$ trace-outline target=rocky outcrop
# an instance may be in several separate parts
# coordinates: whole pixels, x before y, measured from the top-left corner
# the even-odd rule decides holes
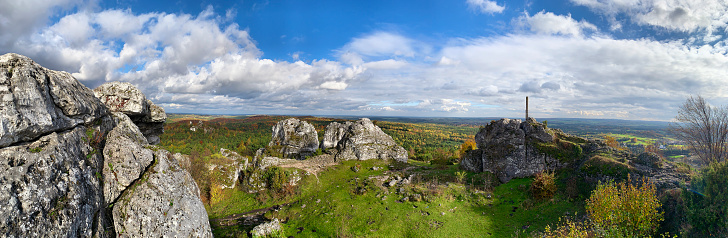
[[[335,148],[337,146],[338,142],[342,140],[345,134],[348,129],[352,124],[352,122],[339,123],[337,122],[331,122],[325,129],[325,130],[321,147],[323,149]]]
[[[313,154],[319,146],[318,136],[314,126],[305,121],[301,121],[295,118],[290,118],[278,122],[272,129],[272,139],[268,147],[282,154],[287,158],[297,158],[301,159],[308,155]]]
[[[407,162],[407,153],[405,149],[397,145],[395,141],[367,118],[363,118],[355,122],[349,122],[342,124],[334,122],[327,126],[324,138],[324,144],[328,144],[337,149],[336,160],[350,160],[354,159],[359,160],[377,159],[388,160],[394,160],[403,162]]]
[[[243,171],[247,169],[248,165],[248,158],[241,156],[236,152],[221,148],[219,153],[211,155],[211,158],[207,164],[209,170],[214,184],[219,185],[221,189],[231,188],[235,188],[238,179]]]
[[[156,105],[146,98],[144,94],[130,83],[120,82],[108,82],[94,89],[94,95],[100,99],[111,111],[124,113],[132,120],[146,138],[149,144],[158,144],[160,135],[164,132],[163,127],[166,120],[166,115],[163,108]]]
[[[7,237],[158,237],[181,236],[212,237],[209,223],[196,186],[189,174],[182,169],[168,152],[149,145],[147,139],[127,114],[109,111],[90,89],[86,88],[67,73],[45,69],[26,57],[14,54],[0,56],[0,165],[0,236]],[[160,110],[151,109],[147,114],[133,114],[137,118],[150,118],[144,120],[163,123],[164,117]]]
[[[556,169],[564,166],[565,164],[549,155],[538,150],[533,144],[540,143],[548,143],[553,141],[553,136],[543,124],[539,123],[532,118],[528,118],[527,122],[515,119],[504,119],[493,121],[483,128],[476,134],[475,139],[478,149],[470,151],[465,155],[461,164],[462,168],[470,171],[479,172],[487,171],[495,174],[501,182],[506,182],[513,178],[519,178],[531,176],[546,169]]]
[[[106,109],[93,97],[93,93],[77,81],[68,73],[49,70],[40,66],[27,57],[12,53],[0,56],[0,110],[0,147],[5,147],[16,143],[33,141],[44,135],[53,132],[59,132],[72,129],[82,124],[90,123],[106,114]]]
[[[44,236],[57,237],[61,236],[76,237],[106,236],[113,233],[113,228],[108,234],[106,229],[111,227],[111,220],[107,220],[100,174],[103,161],[96,148],[103,143],[100,139],[113,126],[105,108],[88,88],[84,87],[69,74],[45,69],[28,58],[17,54],[0,55],[0,162],[0,226],[0,237],[35,237]]]
[[[113,208],[114,226],[119,235],[125,237],[212,237],[211,230],[204,205],[200,199],[199,189],[190,174],[180,167],[169,152],[155,148],[154,157],[154,163],[150,165],[142,176],[119,197]]]

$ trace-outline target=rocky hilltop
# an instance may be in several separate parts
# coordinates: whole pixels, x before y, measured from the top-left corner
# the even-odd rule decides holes
[[[531,176],[546,169],[552,170],[563,167],[566,163],[538,150],[536,143],[551,143],[554,139],[554,133],[532,118],[525,121],[514,119],[502,119],[493,121],[483,128],[474,136],[478,149],[470,151],[463,159],[461,163],[462,168],[470,171],[479,172],[487,171],[496,174],[501,182],[506,182],[513,178],[519,178]]]
[[[590,140],[567,134],[557,129],[552,129],[532,118],[525,121],[510,119],[502,119],[491,122],[480,130],[475,136],[477,148],[466,153],[461,162],[461,168],[475,172],[490,172],[496,175],[501,182],[507,183],[510,179],[528,177],[545,170],[553,171],[567,167],[571,173],[578,174],[590,182],[594,182],[626,179],[629,174],[636,178],[644,177],[655,183],[660,191],[678,187],[680,182],[689,178],[689,174],[679,169],[675,164],[665,163],[656,155],[648,152],[637,155],[608,146],[602,140]]]
[[[92,92],[67,73],[46,69],[24,56],[13,54],[0,55],[0,168],[0,234],[4,237],[169,237],[179,236],[211,237],[210,225],[195,182],[170,153],[150,144],[157,143],[160,129],[166,118],[163,110],[146,99],[139,90],[127,83],[109,83]]]

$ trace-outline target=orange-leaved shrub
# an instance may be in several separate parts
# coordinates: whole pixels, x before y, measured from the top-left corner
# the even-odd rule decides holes
[[[656,186],[643,178],[639,186],[633,185],[630,177],[628,180],[615,184],[613,183],[599,184],[587,201],[586,209],[594,227],[602,235],[608,237],[647,237],[656,233],[663,218],[663,214],[659,209],[661,205],[656,195]]]

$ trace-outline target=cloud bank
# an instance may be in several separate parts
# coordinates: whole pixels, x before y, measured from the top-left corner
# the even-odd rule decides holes
[[[512,23],[520,29],[507,34],[470,38],[449,38],[444,41],[427,41],[394,30],[376,30],[351,38],[349,42],[332,49],[332,58],[290,62],[266,59],[249,32],[230,20],[232,11],[220,16],[210,7],[196,15],[158,12],[138,14],[129,9],[84,10],[82,1],[61,0],[37,2],[16,1],[9,12],[8,7],[0,10],[0,49],[27,55],[47,67],[67,71],[91,88],[107,81],[126,81],[135,84],[154,101],[172,112],[366,115],[520,117],[524,96],[530,96],[534,115],[538,117],[584,117],[668,120],[674,116],[675,107],[689,95],[700,93],[709,98],[724,98],[728,89],[723,82],[728,76],[728,58],[723,44],[687,44],[683,41],[657,41],[649,38],[631,39],[614,39],[604,32],[615,29],[601,29],[587,21],[545,11],[517,16]],[[707,0],[698,5],[687,1],[636,1],[572,0],[573,4],[581,5],[611,18],[614,27],[620,14],[625,14],[638,23],[678,31],[715,31],[726,28],[725,3]],[[467,0],[465,4],[481,13],[502,13],[506,8],[494,1]],[[75,10],[48,23],[58,11]]]

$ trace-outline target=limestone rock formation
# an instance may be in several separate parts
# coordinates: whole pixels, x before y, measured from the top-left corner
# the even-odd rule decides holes
[[[352,124],[352,122],[339,123],[337,122],[331,122],[325,129],[323,141],[321,147],[323,149],[335,148],[339,141],[344,137],[345,133]]]
[[[114,112],[113,117],[118,125],[109,133],[107,142],[105,147],[103,153],[105,159],[103,169],[104,185],[104,192],[107,203],[112,204],[121,193],[144,173],[146,168],[152,163],[154,159],[153,152],[145,148],[148,144],[146,139],[126,115],[122,113]]]
[[[91,90],[82,85],[67,73],[45,69],[26,57],[15,54],[0,55],[0,167],[0,237],[94,237],[141,236],[148,237],[181,236],[212,237],[205,209],[200,200],[197,187],[189,174],[181,168],[168,152],[149,145],[148,140],[129,116],[123,113],[110,112]],[[165,117],[162,111],[150,107],[144,117],[148,122],[163,123]]]
[[[353,159],[362,160],[374,159],[391,160],[395,160],[403,162],[407,162],[407,153],[405,149],[397,145],[395,141],[367,118],[363,118],[355,122],[349,122],[342,124],[334,122],[327,127],[324,138],[326,143],[332,144],[339,151],[336,155],[336,160],[349,160]]]
[[[172,160],[172,154],[164,150],[158,149],[154,153],[155,161],[135,184],[128,188],[126,192],[120,196],[113,208],[114,226],[119,235],[126,237],[212,237],[211,230],[204,205],[199,198],[199,189],[190,174],[180,167],[176,160]]]
[[[315,152],[319,145],[318,136],[314,126],[305,121],[301,121],[295,118],[290,118],[278,122],[272,129],[272,139],[268,147],[284,155],[284,157],[291,158],[295,157],[300,159]]]
[[[69,74],[45,69],[27,57],[15,54],[0,55],[0,162],[0,228],[0,236],[9,237],[65,236],[76,237],[106,236],[106,228],[111,226],[111,221],[106,218],[100,174],[102,161],[95,148],[100,142],[94,139],[101,137],[113,126],[106,115],[107,111],[90,90],[82,85]]]
[[[215,179],[214,184],[220,185],[222,189],[231,188],[235,188],[236,183],[241,174],[248,166],[248,158],[241,156],[236,152],[221,148],[219,153],[211,155],[213,158],[207,164],[209,171],[213,174],[212,179]]]
[[[506,182],[513,178],[518,178],[531,176],[546,169],[555,169],[565,165],[551,156],[541,152],[532,145],[535,143],[547,143],[553,141],[553,135],[549,133],[545,127],[530,117],[526,122],[515,119],[502,119],[497,121],[493,121],[482,129],[476,134],[475,139],[478,149],[468,152],[461,163],[461,165],[464,169],[476,172],[488,171],[496,174],[501,182]]]
[[[147,139],[149,144],[159,144],[159,135],[163,134],[163,126],[166,119],[166,115],[163,108],[156,105],[146,98],[144,94],[130,83],[118,82],[108,82],[94,89],[94,95],[100,99],[111,111],[125,113],[137,125],[142,133]]]
[[[37,64],[27,57],[11,53],[0,56],[0,110],[0,147],[4,147],[15,143],[33,141],[48,133],[68,130],[85,123],[90,123],[106,114],[106,109],[93,97],[93,93],[72,77],[69,73],[49,70]]]

